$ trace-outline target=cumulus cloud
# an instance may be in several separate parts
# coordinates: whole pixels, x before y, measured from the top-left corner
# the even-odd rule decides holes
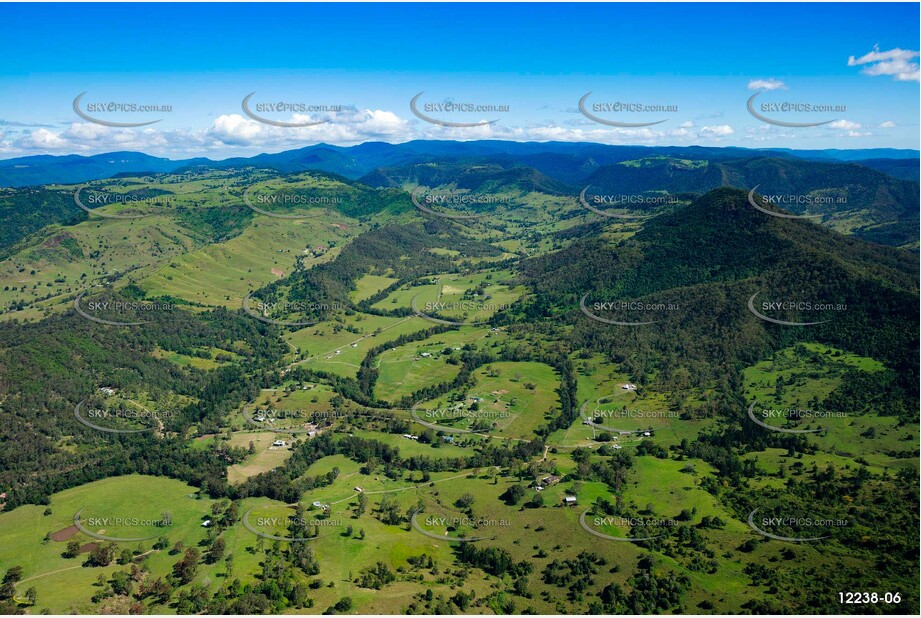
[[[700,137],[720,138],[731,135],[735,133],[734,129],[730,125],[725,125],[705,126],[701,127],[699,134]]]
[[[769,91],[781,89],[787,89],[787,86],[782,81],[771,78],[769,79],[758,79],[749,81],[747,88],[750,90],[767,90]]]
[[[388,110],[357,110],[353,109],[337,113],[331,122],[305,127],[290,128],[264,124],[239,114],[222,114],[213,119],[210,125],[202,129],[116,128],[85,122],[72,123],[64,128],[25,130],[14,136],[7,132],[1,152],[26,155],[49,151],[88,154],[119,150],[134,150],[173,158],[252,153],[259,151],[278,151],[298,148],[318,143],[352,144],[367,141],[385,141],[396,143],[415,138],[417,133],[409,122]],[[295,114],[292,122],[313,122],[324,119]]]
[[[896,126],[896,123],[892,121],[885,121],[878,125],[878,128],[892,128]]]
[[[222,142],[229,145],[250,145],[264,133],[267,125],[245,118],[238,114],[224,114],[215,119],[208,131],[209,135]]]
[[[827,126],[834,129],[854,130],[862,128],[862,124],[842,119],[831,122]]]
[[[880,51],[879,46],[875,45],[873,50],[858,58],[850,56],[848,60],[848,66],[863,66],[861,73],[870,76],[892,76],[895,81],[921,81],[921,67],[913,59],[918,58],[921,52],[896,48],[886,51]]]
[[[464,128],[436,125],[388,110],[350,108],[327,116],[295,115],[284,120],[311,122],[331,117],[331,122],[305,127],[280,127],[263,123],[238,113],[228,113],[212,116],[208,125],[195,129],[184,128],[170,129],[159,125],[140,128],[109,127],[80,121],[59,128],[7,129],[0,138],[0,153],[8,157],[51,152],[89,154],[128,150],[177,159],[202,156],[219,159],[231,156],[249,156],[262,152],[280,152],[322,143],[350,145],[371,141],[398,143],[414,140],[485,140],[587,142],[615,145],[689,145],[738,141],[762,142],[807,138],[802,132],[791,132],[767,125],[745,129],[742,135],[727,122],[671,119],[668,123],[646,127],[609,127],[581,118],[580,122],[545,120],[518,125],[505,118],[493,124]],[[862,136],[865,129],[860,123],[839,120],[825,128],[836,129],[841,136]]]
[[[213,119],[210,126],[201,130],[179,129],[169,130],[157,127],[133,128],[117,128],[81,122],[59,129],[26,130],[14,136],[8,132],[0,145],[0,152],[14,156],[51,152],[90,154],[121,150],[140,151],[173,159],[198,156],[222,157],[288,150],[320,143],[349,145],[370,141],[403,142],[415,139],[427,139],[464,141],[488,139],[520,141],[549,141],[655,145],[664,144],[694,144],[704,140],[718,141],[735,133],[730,125],[698,126],[689,121],[677,125],[659,125],[651,127],[609,127],[590,122],[578,125],[548,122],[519,126],[498,123],[466,128],[447,127],[403,118],[391,111],[364,109],[337,113],[332,122],[305,127],[290,128],[264,124],[239,114],[222,114]],[[305,116],[295,115],[293,121],[316,121]]]
[[[42,128],[25,134],[19,141],[23,146],[30,149],[55,151],[65,149],[69,147],[69,140],[65,139],[59,134],[47,129]]]

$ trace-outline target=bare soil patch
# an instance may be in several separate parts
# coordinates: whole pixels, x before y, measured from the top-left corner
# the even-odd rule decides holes
[[[79,531],[77,527],[72,525],[51,534],[49,538],[53,541],[57,542],[61,542],[65,541],[69,539],[73,536]]]

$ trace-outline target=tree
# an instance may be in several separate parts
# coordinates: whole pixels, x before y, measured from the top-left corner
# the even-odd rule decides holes
[[[188,548],[185,553],[182,559],[173,566],[173,573],[178,580],[183,584],[189,583],[196,575],[198,566],[197,565],[200,553],[196,548]]]
[[[468,508],[473,505],[474,500],[474,496],[469,493],[465,493],[456,500],[454,504],[459,508]]]
[[[114,574],[111,581],[112,591],[117,595],[121,595],[125,596],[130,595],[133,591],[133,584],[127,572],[119,571]]]
[[[499,496],[508,506],[516,506],[525,495],[525,488],[520,485],[511,485],[504,493]]]
[[[224,512],[222,519],[225,525],[230,525],[234,524],[238,521],[240,517],[239,512],[239,507],[237,503],[232,500]]]
[[[224,556],[226,545],[223,537],[218,537],[212,544],[208,551],[207,560],[209,564],[214,564],[221,560]]]
[[[115,543],[98,544],[90,553],[87,563],[88,566],[108,566],[113,560],[115,556],[116,547]]]
[[[540,492],[535,492],[532,497],[524,506],[528,508],[542,508],[545,504],[543,496]]]
[[[364,493],[360,493],[358,497],[358,505],[356,511],[356,517],[360,517],[366,512],[369,500],[368,497]]]
[[[17,565],[12,567],[8,569],[3,578],[3,583],[12,583],[14,584],[21,580],[23,571],[22,567]]]
[[[66,550],[61,554],[65,558],[74,558],[80,555],[81,544],[76,540],[72,540],[67,543]]]
[[[30,605],[35,605],[37,597],[37,592],[34,586],[33,587],[29,587],[25,593],[25,597]]]

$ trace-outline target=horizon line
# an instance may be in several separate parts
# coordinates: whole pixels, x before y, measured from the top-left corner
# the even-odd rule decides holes
[[[251,155],[239,155],[213,159],[207,156],[200,155],[183,158],[175,158],[153,155],[141,150],[122,150],[106,151],[90,154],[74,152],[66,153],[45,152],[35,154],[4,157],[0,153],[0,161],[7,161],[46,157],[62,158],[69,157],[88,158],[125,153],[138,154],[169,161],[182,161],[201,159],[217,163],[235,159],[249,159],[265,155],[272,155],[318,147],[349,149],[371,144],[394,146],[418,143],[443,143],[464,144],[487,143],[549,145],[568,145],[575,146],[584,145],[608,148],[681,149],[691,149],[695,148],[721,150],[812,152],[894,151],[898,152],[913,153],[921,159],[921,150],[910,148],[882,147],[860,148],[803,148],[781,147],[716,146],[692,144],[686,145],[611,144],[591,141],[525,140],[489,139],[459,140],[416,139],[399,142],[390,142],[378,140],[370,140],[347,145],[342,145],[320,142],[299,147],[272,151],[264,151]]]

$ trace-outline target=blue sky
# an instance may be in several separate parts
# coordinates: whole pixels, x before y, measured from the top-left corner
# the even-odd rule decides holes
[[[47,153],[55,154],[137,150],[173,158],[192,156],[227,157],[283,150],[323,142],[346,145],[369,141],[399,142],[414,139],[493,139],[583,141],[622,144],[822,148],[919,148],[919,84],[918,80],[919,8],[918,4],[681,4],[310,4],[106,4],[0,4],[0,158]],[[248,117],[241,109],[242,98],[255,90],[251,108],[271,102],[342,107],[341,112],[306,111],[259,112],[263,119],[297,123],[326,122],[315,126],[281,127]],[[467,103],[507,111],[427,112],[434,119],[469,124],[496,119],[491,125],[452,127],[424,122],[412,113],[409,100],[424,90],[419,104]],[[170,112],[88,112],[86,104],[113,102],[170,106]],[[86,91],[80,107],[93,118],[117,122],[161,121],[141,128],[112,127],[79,118],[72,108],[74,97]],[[757,92],[763,115],[782,122],[827,124],[810,127],[787,127],[758,120],[746,110],[746,101]],[[639,127],[610,126],[580,114],[578,100],[590,91],[586,106],[598,118],[622,123],[657,124]],[[832,112],[782,111],[780,103],[826,104]],[[667,110],[642,112],[612,111],[601,104],[623,102]]]

